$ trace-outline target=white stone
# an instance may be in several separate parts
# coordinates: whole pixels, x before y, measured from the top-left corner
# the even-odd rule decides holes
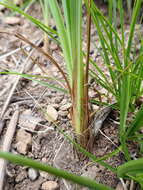
[[[53,122],[57,120],[58,116],[58,112],[57,111],[53,106],[49,105],[48,104],[47,109],[46,117],[49,122]]]
[[[38,175],[38,174],[37,170],[33,169],[34,168],[29,168],[28,171],[28,177],[33,181],[37,179]]]

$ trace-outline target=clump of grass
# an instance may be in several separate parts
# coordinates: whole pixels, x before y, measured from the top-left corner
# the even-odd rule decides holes
[[[143,59],[142,53],[143,45],[141,36],[141,46],[138,54],[136,54],[136,50],[134,47],[134,38],[135,28],[141,6],[142,0],[136,0],[131,16],[131,22],[129,36],[127,40],[125,37],[124,20],[123,1],[121,0],[116,1],[109,0],[109,18],[105,17],[97,7],[95,2],[92,0],[84,0],[87,10],[87,48],[86,52],[83,52],[82,45],[82,6],[83,0],[71,0],[73,1],[62,0],[60,5],[57,0],[47,1],[49,7],[57,28],[57,32],[52,29],[38,20],[25,13],[17,7],[10,3],[0,3],[13,10],[18,12],[28,18],[33,23],[45,32],[61,47],[66,65],[66,76],[64,72],[53,58],[53,57],[36,46],[19,34],[15,36],[28,43],[50,59],[60,71],[65,81],[67,89],[62,89],[69,93],[72,101],[72,123],[77,135],[78,144],[74,141],[70,140],[70,142],[80,150],[84,154],[92,159],[93,161],[98,162],[117,174],[119,177],[132,179],[138,182],[142,188],[143,184],[142,179],[143,174],[143,170],[142,166],[143,160],[139,159],[135,161],[130,161],[132,158],[128,148],[128,141],[130,140],[139,142],[143,139],[143,135],[139,133],[143,123],[143,109],[142,105],[129,123],[127,123],[128,113],[136,111],[136,102],[143,94],[142,82],[143,78]],[[93,77],[100,86],[108,91],[116,101],[116,109],[118,109],[120,114],[119,139],[121,144],[119,151],[123,151],[127,162],[117,168],[112,167],[103,161],[103,160],[112,156],[118,152],[118,150],[104,158],[98,159],[86,150],[89,135],[90,125],[90,114],[88,106],[89,101],[88,92],[88,77],[89,73]],[[13,162],[19,164],[27,165],[34,168],[43,170],[73,181],[79,184],[87,186],[93,189],[111,189],[111,188],[100,185],[95,182],[81,178],[69,173],[54,169],[50,170],[47,166],[44,166],[39,163],[6,153],[0,153],[0,156]],[[107,77],[98,64],[89,58],[90,42],[90,34],[91,18],[98,35],[102,50],[99,51],[103,61],[104,65],[108,70],[110,77]],[[120,16],[120,31],[117,27],[117,10]],[[93,70],[89,69],[89,61],[95,69]],[[22,77],[32,78],[31,76],[25,75]],[[58,37],[56,40],[54,37],[55,33]],[[86,62],[84,62],[84,54],[86,58]],[[110,61],[112,57],[114,64]],[[49,83],[48,87],[53,87]],[[61,88],[56,88],[57,90],[61,90]]]

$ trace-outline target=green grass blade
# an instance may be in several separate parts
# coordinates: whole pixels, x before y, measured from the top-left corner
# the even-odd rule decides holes
[[[125,153],[125,156],[127,160],[130,160],[130,158],[127,147],[126,146],[126,135],[125,137],[126,129],[126,121],[129,107],[130,97],[130,88],[131,90],[130,85],[131,85],[130,80],[130,76],[126,75],[125,74],[122,78],[122,82],[120,92],[120,103],[119,101],[120,105],[120,141],[122,145],[124,153]]]
[[[88,187],[91,189],[98,190],[113,190],[112,188],[108,187],[105,186],[85,177],[83,177],[77,176],[69,172],[67,172],[63,170],[58,169],[48,165],[38,162],[28,158],[26,158],[22,156],[16,155],[9,153],[4,152],[0,152],[0,157],[9,161],[15,164],[21,165],[24,166],[32,167],[32,168],[46,172],[47,172],[58,177],[62,177],[63,178],[71,181],[75,183],[83,186]]]
[[[139,159],[130,161],[118,167],[117,171],[118,177],[119,177],[123,178],[129,176],[127,175],[131,175],[135,176],[139,174],[140,173],[142,173],[143,175],[143,158],[141,158]]]
[[[37,76],[35,75],[22,74],[17,72],[0,72],[0,74],[5,74],[16,75],[20,75],[20,76],[29,80],[34,81],[43,86],[45,86],[56,90],[60,91],[64,93],[68,93],[68,91],[67,90],[56,86],[52,84],[47,83],[49,82],[41,81],[33,78],[37,78]]]
[[[131,48],[133,40],[134,33],[135,29],[135,26],[137,22],[137,18],[140,11],[142,0],[136,0],[135,5],[133,12],[132,21],[131,20],[130,31],[129,37],[126,53],[126,59],[127,61],[130,55]],[[127,66],[127,64],[125,61],[125,66]]]
[[[69,77],[68,75],[70,82],[71,85],[72,81],[72,65],[71,60],[70,47],[68,43],[68,38],[66,28],[64,23],[64,19],[61,12],[60,8],[57,2],[57,0],[52,0],[54,1],[49,1],[49,4],[52,15],[54,18],[58,31],[58,35],[60,39],[61,44],[64,55],[64,56],[66,63],[68,73]]]
[[[134,135],[136,131],[137,132],[143,125],[143,104],[140,109],[137,113],[135,117],[133,122],[132,123],[129,127],[128,131],[127,132],[127,136]]]
[[[120,91],[120,141],[122,145],[125,156],[127,160],[130,160],[130,158],[127,146],[126,145],[126,121],[129,108],[129,104],[131,100],[131,89],[132,79],[130,75],[124,73],[124,74],[122,77],[122,81]],[[137,0],[136,3],[136,5],[134,9],[133,14],[130,30],[130,33],[128,42],[127,49],[125,53],[124,68],[129,66],[129,59],[131,47],[132,46],[133,36],[135,28],[135,25],[137,21],[137,16],[140,9],[141,4],[141,0]],[[128,71],[130,69],[129,67]]]
[[[122,151],[122,149],[120,145],[119,147],[115,149],[115,150],[110,153],[109,153],[104,156],[102,156],[102,157],[97,159],[97,162],[100,161],[106,160],[116,155],[120,152]]]
[[[104,81],[103,80],[100,76],[93,71],[91,70],[89,70],[90,74],[92,77],[93,78],[96,80],[97,84],[98,84],[104,88],[109,92],[111,93],[116,97],[117,97],[114,91],[114,89],[107,85],[108,84]]]

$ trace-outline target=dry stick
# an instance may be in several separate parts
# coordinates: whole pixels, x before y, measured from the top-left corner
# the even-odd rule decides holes
[[[3,107],[3,108],[0,116],[1,120],[9,104],[13,94],[19,81],[21,77],[20,75],[18,76],[17,76],[15,80],[12,88],[9,94],[9,96],[8,96],[6,101]],[[20,71],[21,74],[24,72],[27,67],[26,66],[28,61],[32,54],[34,50],[32,51],[31,51],[29,55],[24,62],[22,67]]]
[[[12,140],[15,132],[16,126],[18,119],[19,113],[18,106],[12,117],[8,126],[5,136],[3,143],[2,151],[7,152],[9,152]],[[7,161],[2,159],[0,159],[0,190],[3,190],[3,185],[5,173],[5,169],[7,164]]]
[[[88,138],[91,138],[90,132],[90,128],[88,128],[89,122],[89,108],[88,104],[89,100],[88,92],[89,86],[88,82],[89,74],[89,59],[90,47],[90,43],[91,37],[90,39],[91,27],[91,15],[89,11],[87,14],[87,53],[85,63],[84,81],[84,95],[83,99],[84,103],[83,107],[84,113],[84,123],[82,131],[84,134],[84,139],[81,135],[80,138],[80,143],[81,143],[88,148],[87,146],[88,146],[87,144]],[[91,0],[88,0],[89,6],[91,5]]]
[[[91,35],[90,36],[91,32],[91,16],[90,12],[86,13],[88,14],[87,17],[87,52],[85,64],[86,65],[85,72],[85,94],[86,98],[85,103],[86,108],[85,108],[87,112],[86,114],[88,115],[87,117],[88,123],[89,121],[89,116],[88,101],[89,103],[88,90],[89,86],[88,86],[89,70],[89,57],[90,49]],[[88,0],[89,6],[90,8],[91,4],[91,0]]]
[[[6,87],[0,92],[0,97],[4,97],[3,96],[11,87],[14,81],[13,80],[11,81],[10,79],[10,81]]]
[[[134,181],[132,180],[131,179],[130,188],[129,190],[133,190],[134,188]]]
[[[2,119],[7,108],[9,104],[13,94],[15,90],[17,85],[18,85],[19,79],[20,81],[21,76],[19,75],[20,76],[16,76],[16,78],[12,88],[7,98],[7,100],[6,100],[1,113],[0,118]],[[26,64],[27,64],[29,58],[33,52],[32,50],[31,52],[25,61],[20,71],[21,74],[24,72]]]
[[[121,183],[124,189],[124,190],[128,190],[127,187],[127,186],[122,178],[120,178]]]
[[[14,83],[12,88],[7,98],[7,100],[6,100],[1,113],[0,118],[2,119],[7,108],[9,104],[13,94],[19,81],[21,77],[22,76],[16,76],[16,78],[15,83]],[[23,73],[25,66],[25,64],[24,64],[20,72],[21,73]]]

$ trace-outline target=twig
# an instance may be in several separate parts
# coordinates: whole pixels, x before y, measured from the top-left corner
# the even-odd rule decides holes
[[[99,132],[109,141],[117,148],[119,147],[106,135],[99,129]]]
[[[13,79],[11,80],[10,81],[6,87],[0,92],[0,97],[4,97],[2,96],[11,88],[14,81]]]
[[[32,123],[33,123],[40,126],[45,127],[45,130],[40,130],[38,131],[27,128],[20,125],[17,126],[20,127],[20,128],[25,130],[29,132],[31,132],[37,134],[43,134],[41,133],[45,134],[49,131],[53,131],[54,129],[54,127],[50,127],[46,125],[40,124],[42,123],[38,123],[31,121],[29,122]]]
[[[0,118],[3,118],[5,112],[9,104],[13,94],[19,81],[21,77],[20,75],[18,76],[16,76],[16,78],[12,88],[10,91],[9,96],[8,94],[7,100],[6,100],[1,113]],[[23,73],[25,66],[25,64],[23,64],[23,66],[20,72],[21,73]]]
[[[126,185],[123,179],[121,177],[120,179],[121,183],[123,186],[124,190],[128,190]]]
[[[131,179],[130,188],[129,190],[134,190],[134,181],[132,180]]]
[[[9,152],[10,148],[14,133],[15,133],[15,131],[18,119],[19,114],[19,110],[17,106],[17,110],[14,113],[11,119],[6,132],[5,137],[3,142],[2,151],[7,152]],[[7,161],[6,160],[0,159],[0,190],[4,189],[3,188],[3,185],[5,173],[5,169],[7,164]]]
[[[11,90],[10,91],[9,96],[8,94],[7,100],[6,100],[1,113],[0,118],[3,118],[3,116],[9,104],[13,94],[16,88],[16,87],[18,84],[21,77],[20,74],[18,77],[17,75]],[[24,62],[24,63],[20,71],[21,74],[24,72],[28,61],[34,50],[32,50],[29,55]]]

